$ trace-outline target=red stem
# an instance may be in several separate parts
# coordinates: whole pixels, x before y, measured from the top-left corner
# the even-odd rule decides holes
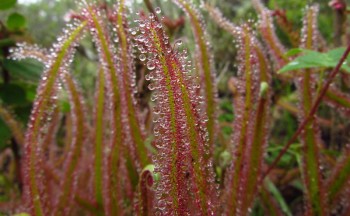
[[[269,173],[278,163],[282,157],[287,151],[291,145],[298,137],[310,120],[315,117],[314,115],[316,112],[320,104],[330,85],[340,70],[342,65],[346,59],[350,52],[350,43],[342,56],[334,70],[332,71],[327,80],[327,81],[319,94],[319,95],[313,105],[309,113],[292,137],[290,139],[287,144],[282,150],[262,177],[260,181],[260,182],[259,186],[263,180]]]

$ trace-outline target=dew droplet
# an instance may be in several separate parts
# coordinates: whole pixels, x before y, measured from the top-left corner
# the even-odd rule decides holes
[[[180,46],[181,46],[183,42],[181,41],[183,40],[180,40],[176,41],[175,45]]]
[[[139,58],[141,61],[145,61],[146,59],[146,55],[145,54],[141,54],[139,57]]]
[[[145,80],[147,80],[147,81],[151,80],[151,75],[150,74],[146,74],[145,76]]]
[[[150,83],[148,86],[149,90],[151,90],[151,91],[155,89],[155,84],[154,83]]]
[[[149,70],[153,70],[155,68],[155,64],[154,61],[148,61],[147,63],[147,67]]]
[[[161,12],[161,8],[160,7],[156,7],[158,8],[155,8],[155,12],[158,14],[162,13]]]
[[[145,27],[145,25],[146,25],[144,21],[140,21],[139,23],[140,27]]]

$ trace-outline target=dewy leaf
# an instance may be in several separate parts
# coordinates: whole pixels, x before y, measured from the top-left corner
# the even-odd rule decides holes
[[[302,142],[303,150],[302,159],[303,163],[302,170],[305,189],[307,211],[313,215],[321,215],[319,216],[327,215],[328,208],[326,202],[326,195],[324,191],[324,184],[320,167],[320,156],[321,140],[319,132],[318,124],[314,118],[307,123],[304,130],[301,134],[300,138]],[[298,113],[300,122],[307,118],[312,108],[314,99],[314,86],[315,78],[309,69],[306,69],[303,73],[302,79],[296,79],[296,83],[300,97],[299,106],[302,111]],[[305,16],[303,21],[302,38],[302,42],[300,46],[305,49],[316,49],[317,47],[316,39],[318,33],[316,27],[317,27],[318,7],[315,5],[311,6],[308,6],[305,11]]]
[[[69,67],[67,63],[73,56],[73,48],[77,43],[87,23],[83,22],[84,23],[75,24],[68,30],[69,34],[66,34],[58,40],[59,42],[53,48],[54,53],[49,56],[50,60],[43,74],[37,91],[38,93],[34,103],[30,119],[26,136],[24,152],[25,170],[24,180],[26,188],[24,188],[27,205],[33,215],[47,215],[49,211],[45,205],[45,197],[43,196],[44,186],[43,178],[40,171],[40,165],[42,161],[40,154],[38,150],[40,146],[40,130],[46,119],[45,115],[51,115],[47,111],[50,101],[56,99],[51,96],[55,94],[58,78],[64,67]],[[26,58],[26,56],[17,55],[16,59]]]
[[[300,49],[300,50],[303,54],[287,64],[283,68],[278,71],[278,73],[282,73],[290,71],[299,70],[297,69],[319,68],[333,68],[336,66],[345,50],[345,49],[346,48],[343,47],[335,49],[329,51],[325,53],[322,53],[310,50],[304,49]],[[349,73],[350,73],[350,67],[346,64],[342,65],[342,69]],[[348,57],[348,61],[350,60]]]
[[[270,77],[270,70],[267,59],[260,45],[257,41],[253,34],[250,33],[246,26],[238,27],[226,20],[218,10],[212,8],[207,5],[207,9],[215,21],[235,37],[239,42],[239,70],[241,74],[239,80],[235,79],[234,83],[237,90],[237,94],[234,98],[235,115],[236,117],[234,125],[235,130],[233,139],[235,144],[233,155],[237,155],[233,160],[232,167],[237,168],[227,175],[226,183],[230,185],[224,195],[227,200],[229,207],[229,214],[234,214],[239,212],[244,215],[248,210],[252,206],[257,189],[257,183],[261,177],[262,171],[263,155],[267,144],[268,128],[269,124],[268,120],[271,90],[269,89]],[[253,94],[251,88],[257,89],[258,82],[255,73],[259,73],[260,77],[260,88],[257,110],[252,110],[252,104],[257,99],[247,99]],[[239,168],[242,163],[247,167],[257,167],[254,169],[250,168],[242,169]],[[248,120],[249,115],[255,115],[255,119]],[[242,95],[246,95],[246,100],[244,103]],[[244,89],[245,92],[239,92],[238,89]],[[254,137],[252,141],[246,137]],[[248,122],[252,122],[248,128]],[[235,201],[240,199],[240,203]],[[253,65],[251,69],[249,65]],[[258,96],[255,94],[254,98]]]
[[[266,57],[263,52],[259,44],[247,25],[243,25],[236,34],[240,49],[238,53],[239,77],[234,81],[237,89],[237,96],[234,97],[235,116],[234,127],[234,132],[232,140],[233,146],[233,150],[232,155],[235,155],[226,179],[227,189],[224,193],[224,198],[228,206],[226,214],[233,215],[247,215],[252,207],[257,191],[257,184],[262,175],[262,167],[264,151],[266,150],[268,131],[268,112],[270,93],[269,85],[270,79],[270,73]],[[258,89],[260,86],[260,93]]]
[[[137,91],[136,88],[135,78],[136,76],[134,68],[133,51],[131,39],[131,35],[129,32],[126,10],[125,5],[125,0],[119,0],[118,3],[116,12],[114,15],[116,18],[116,31],[118,40],[120,44],[118,53],[120,61],[121,74],[123,77],[124,94],[123,96],[126,103],[125,110],[129,125],[129,133],[127,133],[131,142],[129,145],[129,149],[130,149],[132,153],[133,159],[136,162],[134,166],[139,169],[146,166],[150,161],[147,150],[145,144],[145,133],[142,125],[141,124],[140,115],[137,104],[133,94]]]
[[[205,106],[206,114],[208,118],[207,124],[207,128],[209,135],[209,146],[204,147],[211,153],[207,156],[212,156],[213,146],[215,141],[216,125],[217,102],[216,77],[213,61],[212,53],[210,52],[211,48],[209,45],[208,38],[207,34],[205,30],[206,28],[204,24],[203,18],[199,11],[193,5],[192,1],[182,0],[173,0],[188,16],[191,22],[193,32],[196,45],[196,66],[199,71],[201,78],[200,84],[204,90]]]
[[[204,6],[208,12],[212,19],[214,21],[221,27],[234,36],[239,36],[239,28],[223,16],[223,15],[220,10],[209,5],[210,4],[205,3]]]
[[[98,75],[99,79],[98,80],[97,103],[95,113],[95,186],[96,200],[98,205],[102,205],[103,201],[103,170],[102,172],[103,164],[103,143],[104,139],[103,137],[105,133],[103,129],[104,127],[103,120],[105,109],[105,82],[104,71],[100,70]],[[101,207],[103,206],[98,206]]]
[[[285,49],[281,42],[279,40],[275,32],[275,30],[273,22],[272,11],[271,11],[265,7],[261,1],[262,0],[253,0],[253,5],[255,9],[258,13],[259,15],[259,19],[258,28],[262,37],[263,41],[264,41],[268,48],[268,50],[273,60],[274,66],[275,71],[276,71],[281,68],[290,60],[287,59],[289,58],[284,55],[285,51]]]
[[[66,160],[66,164],[65,171],[63,179],[61,186],[61,192],[59,196],[58,202],[55,207],[53,211],[55,215],[70,215],[70,207],[72,206],[71,201],[72,203],[74,197],[72,192],[75,188],[74,184],[74,180],[76,175],[76,169],[80,158],[82,153],[82,149],[84,138],[86,132],[84,124],[85,116],[84,103],[81,95],[78,90],[74,81],[68,72],[65,72],[62,76],[68,92],[69,94],[70,104],[72,108],[71,112],[72,120],[72,133],[74,137],[72,140],[71,151],[69,155]]]
[[[120,178],[121,159],[124,140],[125,129],[122,117],[125,113],[125,108],[122,103],[122,93],[124,88],[121,72],[118,66],[116,50],[111,41],[107,25],[105,25],[104,14],[99,11],[93,6],[85,3],[85,7],[83,10],[83,15],[87,17],[90,29],[90,32],[98,49],[99,59],[103,70],[105,74],[107,95],[108,95],[108,105],[110,108],[105,114],[105,118],[110,120],[111,135],[109,143],[105,145],[105,150],[104,161],[103,163],[106,168],[102,171],[105,179],[103,193],[103,202],[104,210],[106,215],[115,215],[122,214],[122,209],[120,205],[122,202],[122,193],[120,193],[122,186],[122,178]]]
[[[149,53],[146,65],[151,72],[146,75],[154,81],[149,85],[149,90],[157,90],[154,92],[157,101],[153,111],[156,116],[154,120],[156,123],[154,130],[154,140],[157,150],[157,154],[154,160],[156,166],[155,171],[160,174],[161,179],[156,187],[156,204],[157,210],[167,215],[200,214],[207,215],[216,213],[216,199],[217,199],[213,173],[212,162],[205,160],[209,153],[205,150],[208,143],[208,137],[205,123],[207,120],[201,112],[199,105],[201,101],[198,92],[199,86],[195,84],[195,80],[191,79],[187,74],[191,72],[186,51],[181,52],[171,46],[161,24],[155,18],[153,13],[147,18],[141,16],[139,21],[139,27],[141,34],[135,38],[139,50],[143,53]],[[194,191],[193,195],[187,192]]]

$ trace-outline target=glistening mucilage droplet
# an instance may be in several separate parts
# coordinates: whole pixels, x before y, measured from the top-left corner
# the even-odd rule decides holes
[[[156,66],[153,60],[151,60],[147,62],[147,67],[149,70],[153,70],[155,67]]]

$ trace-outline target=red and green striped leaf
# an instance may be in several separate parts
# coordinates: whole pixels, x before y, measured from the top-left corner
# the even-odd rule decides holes
[[[38,170],[40,166],[40,142],[39,144],[40,131],[47,116],[51,114],[47,112],[50,106],[50,102],[55,99],[53,96],[56,90],[58,78],[65,67],[67,67],[67,62],[72,58],[73,52],[73,48],[76,44],[86,26],[85,22],[73,26],[73,28],[69,30],[69,34],[61,37],[54,49],[55,53],[49,56],[50,60],[43,74],[43,76],[39,85],[37,93],[30,119],[25,142],[25,164],[24,168],[25,174],[25,180],[27,188],[25,188],[26,192],[26,200],[33,215],[44,215],[48,213],[46,201],[43,195],[44,186],[43,177]],[[16,58],[21,58],[21,56],[16,56]],[[27,56],[23,56],[24,59]]]
[[[239,75],[238,80],[234,83],[236,84],[237,94],[234,99],[235,116],[233,140],[233,161],[231,167],[231,174],[227,175],[226,182],[226,190],[223,197],[228,206],[227,211],[228,214],[237,215],[242,213],[243,215],[248,214],[249,210],[252,206],[257,192],[257,184],[262,174],[262,169],[263,157],[267,142],[268,133],[267,129],[269,124],[267,119],[268,115],[269,98],[270,92],[268,85],[270,79],[269,70],[266,59],[258,43],[246,25],[241,28],[237,28],[233,33],[237,38],[240,47],[238,55]],[[260,96],[258,90],[260,86]]]
[[[76,177],[76,170],[80,160],[82,152],[82,148],[84,143],[84,136],[86,131],[85,126],[85,116],[84,103],[82,97],[77,88],[76,84],[68,72],[65,73],[67,74],[63,74],[63,81],[66,86],[69,96],[71,108],[72,126],[73,124],[72,130],[73,136],[72,143],[70,146],[70,150],[69,155],[66,160],[66,164],[64,169],[63,180],[61,184],[61,194],[59,195],[58,202],[55,206],[53,211],[55,215],[70,215],[70,210],[71,204],[74,198],[74,180]]]
[[[174,0],[175,3],[186,13],[189,18],[191,24],[194,37],[196,45],[196,64],[200,77],[200,84],[203,88],[203,93],[204,97],[206,114],[208,118],[207,124],[207,128],[209,135],[209,146],[206,146],[206,151],[210,151],[208,157],[212,155],[213,147],[215,140],[216,136],[215,136],[217,125],[216,127],[217,99],[216,76],[213,61],[213,57],[211,53],[211,48],[209,45],[208,38],[202,15],[200,13],[195,7],[191,1],[183,0]]]
[[[119,0],[114,16],[116,17],[116,31],[118,39],[119,44],[119,48],[118,53],[120,61],[121,75],[123,76],[124,100],[126,104],[125,114],[128,118],[129,132],[129,138],[131,141],[129,148],[132,151],[133,161],[136,161],[135,167],[139,169],[144,167],[151,162],[145,145],[145,133],[142,124],[141,126],[140,115],[138,108],[137,103],[134,97],[134,93],[136,92],[135,74],[135,70],[133,56],[131,36],[129,32],[127,17],[125,5],[125,0]]]
[[[258,13],[260,17],[259,16],[259,21],[258,28],[263,40],[268,47],[268,50],[273,60],[274,66],[274,70],[277,71],[285,65],[289,60],[284,56],[285,50],[284,46],[283,45],[279,40],[275,32],[275,30],[273,22],[272,12],[266,8],[260,0],[253,0],[253,5]]]
[[[123,142],[123,135],[125,132],[123,126],[122,113],[123,115],[122,104],[122,86],[121,73],[117,63],[115,48],[111,41],[111,37],[108,32],[109,25],[105,25],[107,19],[103,19],[103,13],[90,5],[86,5],[86,9],[83,9],[83,14],[88,20],[90,32],[99,51],[99,58],[105,78],[107,98],[109,109],[103,114],[107,115],[103,118],[110,120],[110,133],[109,142],[104,147],[105,150],[103,166],[104,185],[103,204],[106,215],[112,215],[121,214],[122,210],[120,206],[122,198],[121,188],[122,184],[122,178],[119,177],[122,165],[122,152],[124,147]]]
[[[200,99],[197,91],[198,87],[192,79],[188,77],[187,73],[191,73],[188,67],[187,54],[173,49],[164,33],[161,25],[154,17],[152,13],[148,19],[142,16],[139,22],[140,31],[143,38],[137,37],[138,47],[141,52],[145,50],[149,55],[146,65],[151,72],[147,75],[153,78],[153,82],[148,86],[152,90],[156,89],[156,93],[157,102],[154,108],[154,113],[158,116],[154,131],[156,148],[158,148],[158,153],[155,159],[156,172],[160,173],[160,181],[156,188],[156,206],[160,209],[164,209],[167,214],[181,215],[188,213],[193,213],[210,214],[215,211],[215,186],[213,173],[211,165],[205,158],[208,153],[205,149],[208,143],[204,116],[201,114],[199,106]],[[163,188],[167,188],[168,192],[165,192]],[[200,208],[193,208],[196,204]],[[192,191],[192,196],[187,192]]]
[[[303,164],[302,169],[304,182],[306,191],[305,191],[307,199],[306,207],[308,212],[314,215],[326,215],[327,209],[324,188],[324,184],[320,167],[320,155],[321,141],[318,126],[316,120],[314,119],[308,122],[300,136],[303,146],[303,156],[302,154]],[[296,80],[297,87],[299,91],[300,99],[299,105],[302,112],[299,112],[299,118],[302,122],[305,117],[306,118],[311,110],[315,97],[312,92],[315,92],[315,79],[310,70],[305,70],[301,79]],[[302,31],[302,37],[301,46],[306,49],[316,49],[317,47],[316,41],[317,37],[317,20],[318,6],[311,6],[306,8],[304,21],[304,25]]]

